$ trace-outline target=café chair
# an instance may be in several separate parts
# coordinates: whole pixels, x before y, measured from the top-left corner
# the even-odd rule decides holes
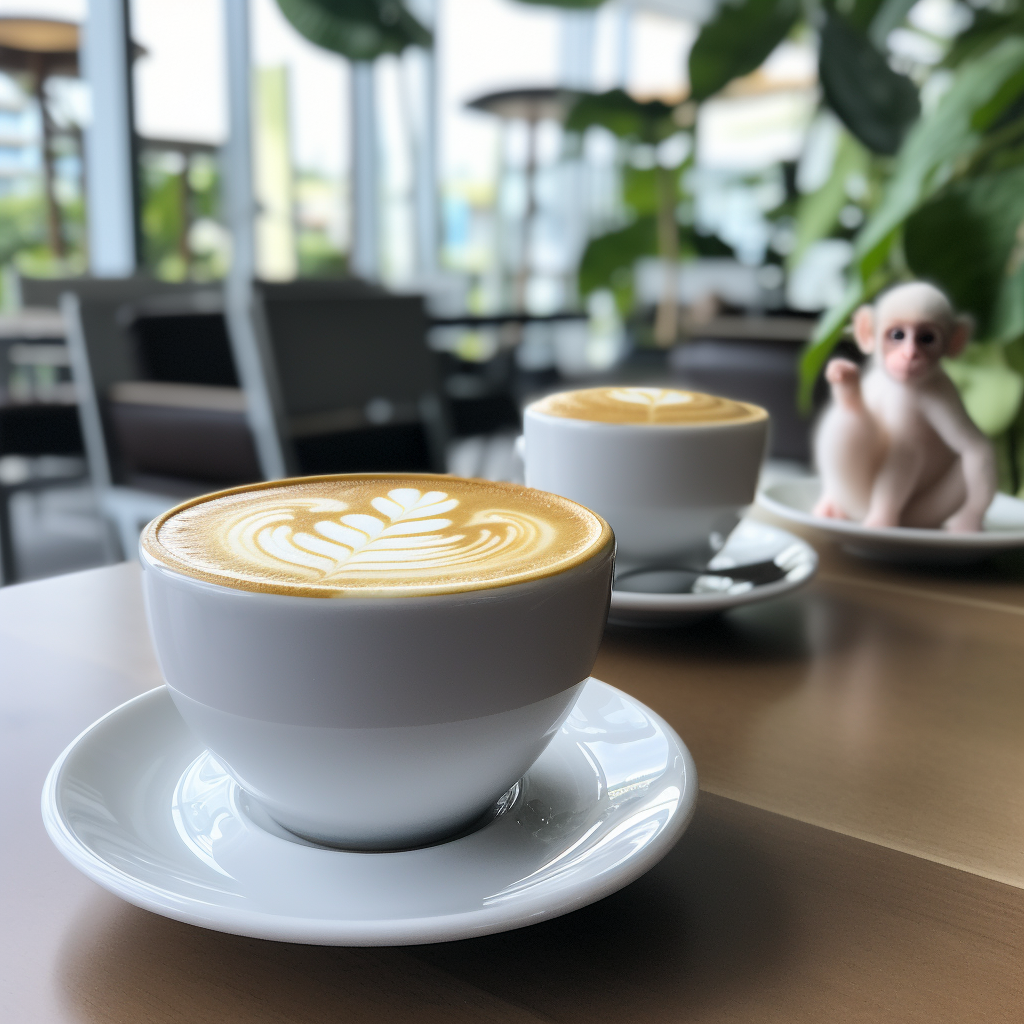
[[[33,309],[6,313],[0,316],[0,586],[18,581],[19,575],[10,501],[19,493],[38,494],[44,490],[76,484],[85,477],[85,463],[74,400],[73,385],[69,379],[63,320],[55,309]]]
[[[147,281],[123,280],[85,283],[67,291],[61,298],[73,371],[79,397],[79,416],[93,484],[101,509],[115,531],[123,557],[135,557],[140,529],[152,518],[181,501],[212,490],[260,479],[262,475],[248,423],[245,395],[237,385],[218,288],[160,285]]]
[[[436,354],[427,347],[427,319],[422,297],[395,295],[356,280],[229,285],[227,313],[233,348],[249,404],[250,417],[265,477],[370,471],[445,471],[449,428]]]

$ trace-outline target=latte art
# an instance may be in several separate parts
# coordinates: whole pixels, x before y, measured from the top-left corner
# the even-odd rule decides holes
[[[495,510],[477,513],[456,530],[452,519],[438,517],[457,508],[461,503],[444,492],[399,488],[371,499],[370,503],[379,516],[363,513],[339,514],[348,507],[344,501],[302,501],[253,513],[236,522],[227,533],[227,547],[239,558],[273,571],[279,562],[307,569],[323,583],[347,574],[401,568],[412,569],[447,568],[484,562],[511,548],[531,549],[550,545],[553,527],[529,515]]]
[[[535,402],[530,408],[537,412],[557,417],[615,424],[662,425],[693,425],[749,422],[767,417],[765,411],[757,406],[697,392],[651,387],[604,387],[557,393]]]
[[[596,515],[569,500],[520,487],[450,477],[339,476],[238,488],[189,503],[153,521],[143,535],[143,548],[153,561],[192,576],[238,588],[313,596],[433,593],[493,587],[549,575],[568,568],[611,543],[610,529]]]

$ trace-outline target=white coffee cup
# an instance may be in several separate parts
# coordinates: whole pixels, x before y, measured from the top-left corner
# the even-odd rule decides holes
[[[430,843],[469,827],[521,778],[563,723],[596,658],[609,603],[614,541],[605,523],[603,540],[567,570],[517,583],[422,596],[312,597],[237,589],[174,570],[142,547],[144,593],[155,650],[172,698],[183,718],[247,793],[285,827],[303,837],[348,848],[391,849]],[[439,486],[451,478],[419,477]]]
[[[681,564],[703,566],[723,544],[753,500],[767,444],[768,416],[760,407],[672,389],[623,387],[591,389],[549,396],[526,407],[522,453],[527,485],[567,497],[597,512],[611,524],[616,536],[619,568]],[[707,410],[736,415],[717,419],[686,418],[687,395]],[[655,418],[660,402],[681,421]],[[600,402],[592,409],[587,395]],[[620,395],[622,412],[614,406]]]

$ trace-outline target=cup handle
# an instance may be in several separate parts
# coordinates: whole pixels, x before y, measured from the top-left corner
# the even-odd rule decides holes
[[[525,435],[519,435],[514,442],[514,451],[516,455],[525,466],[526,459],[526,450]]]

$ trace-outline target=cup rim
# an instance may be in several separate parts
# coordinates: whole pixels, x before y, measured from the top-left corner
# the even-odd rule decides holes
[[[640,430],[668,432],[669,431],[695,433],[708,431],[745,430],[764,427],[771,420],[768,411],[753,403],[744,403],[760,411],[761,415],[749,419],[729,421],[712,421],[685,423],[640,423],[612,422],[557,415],[545,412],[534,407],[542,400],[539,399],[524,408],[524,431],[527,417],[550,423],[564,424],[574,429],[612,430],[633,432]]]
[[[139,555],[144,567],[160,570],[175,578],[237,593],[294,598],[361,600],[373,601],[437,597],[452,597],[538,582],[565,574],[594,561],[606,553],[613,558],[615,546],[614,533],[605,519],[591,509],[562,495],[555,497],[582,510],[600,525],[600,533],[589,547],[540,571],[431,588],[420,586],[351,589],[299,584],[285,588],[257,582],[237,586],[229,575],[212,578],[190,569],[186,563],[165,549],[158,539],[158,531],[165,522],[183,510],[221,497],[296,484],[353,479],[402,479],[431,481],[468,480],[453,474],[419,473],[395,471],[339,474],[323,474],[284,478],[225,488],[191,498],[163,512],[148,523],[139,539]],[[536,491],[541,494],[549,493],[525,485],[502,481],[476,481],[499,489]]]
[[[247,600],[300,602],[320,606],[337,605],[381,608],[389,604],[411,607],[415,604],[430,604],[441,601],[456,602],[460,600],[479,601],[489,594],[521,588],[537,587],[554,582],[583,570],[597,562],[602,553],[607,552],[610,561],[615,554],[615,541],[610,548],[603,548],[591,557],[559,572],[545,576],[501,582],[487,588],[451,590],[428,593],[419,592],[390,595],[380,591],[350,592],[339,592],[335,600],[301,593],[241,588],[187,574],[153,559],[151,555],[140,548],[139,555],[144,575],[153,574],[160,576],[173,586],[191,587],[210,594],[232,595]]]

